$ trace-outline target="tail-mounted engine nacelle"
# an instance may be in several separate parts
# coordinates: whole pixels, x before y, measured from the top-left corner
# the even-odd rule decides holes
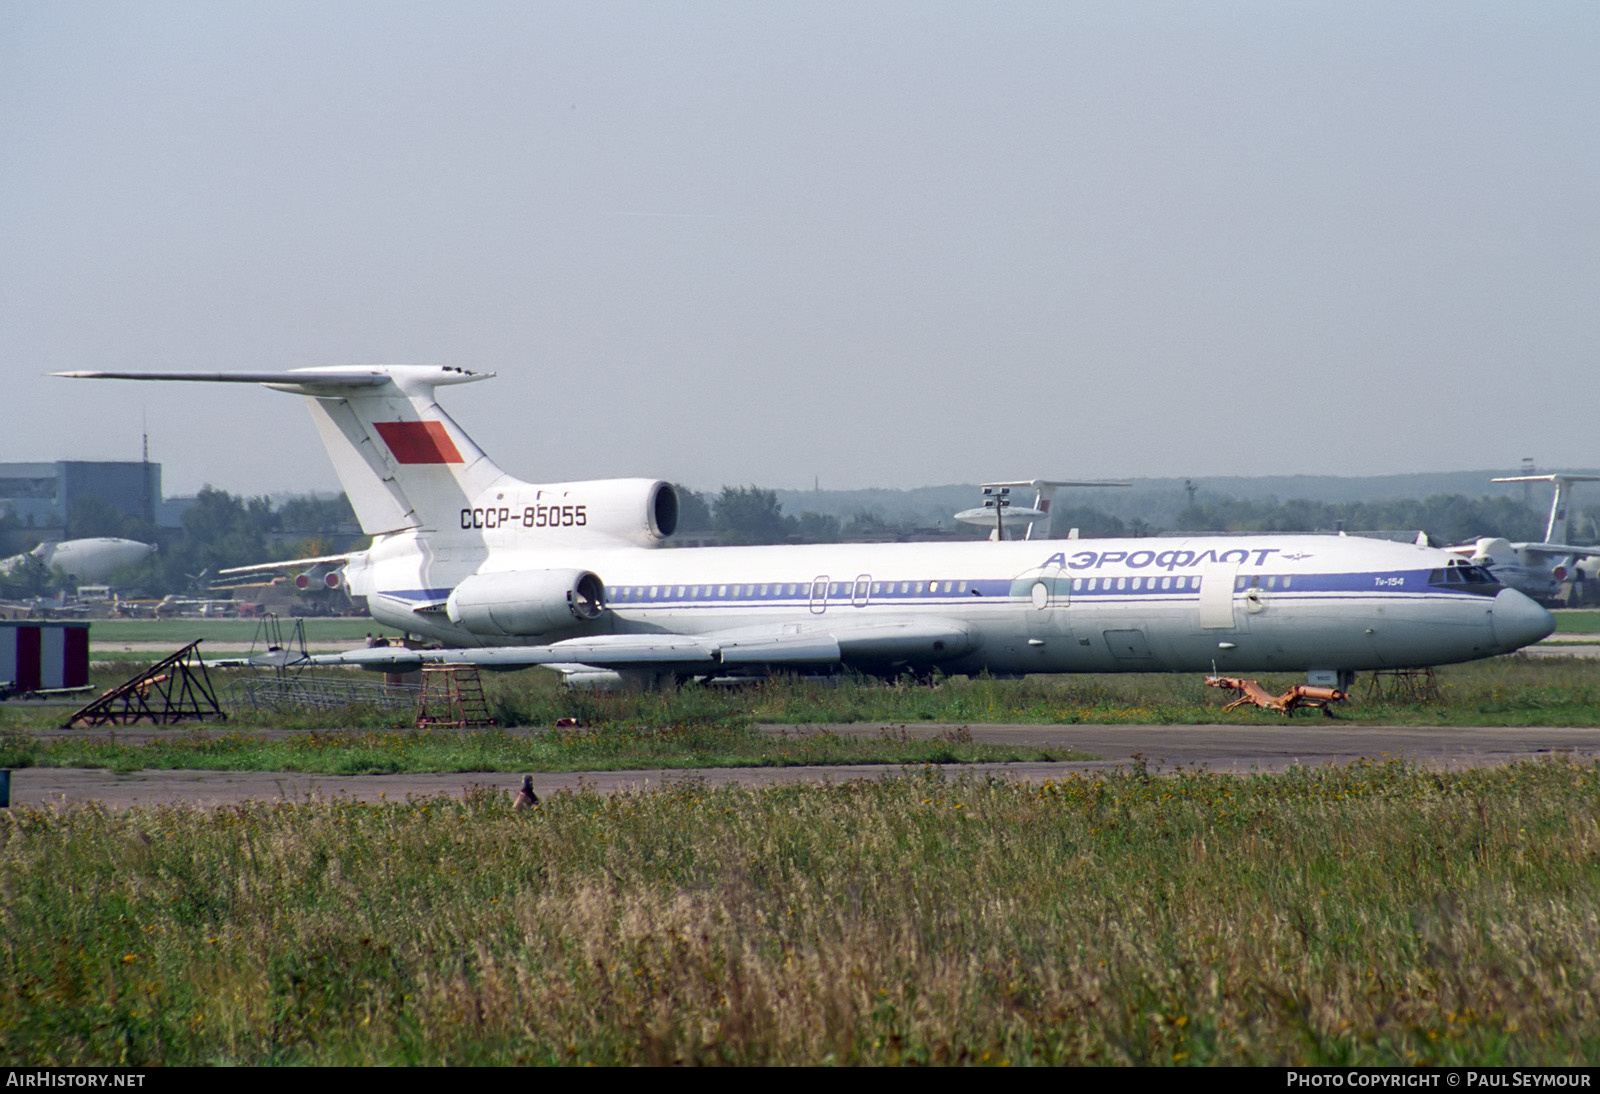
[[[618,540],[640,546],[655,546],[676,530],[679,516],[679,498],[672,483],[646,479],[608,479],[537,485],[520,492],[509,517],[490,508],[463,511],[463,528],[467,527],[469,514],[474,527],[497,520],[501,527],[509,525],[570,542]]]
[[[341,587],[342,581],[339,570],[317,567],[310,570],[296,575],[293,580],[294,587],[300,591],[308,591],[318,584],[327,589],[337,589]]]
[[[521,571],[472,575],[461,582],[449,596],[446,607],[448,619],[476,634],[506,636],[536,636],[597,619],[605,609],[603,581],[593,572],[572,569]]]
[[[589,498],[588,518],[590,530],[609,536],[614,536],[642,546],[653,546],[676,531],[679,514],[679,501],[675,488],[668,482],[639,479],[616,479],[570,484],[567,488],[571,493]]]

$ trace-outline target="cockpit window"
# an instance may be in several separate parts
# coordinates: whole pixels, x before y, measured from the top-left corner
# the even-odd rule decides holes
[[[1501,585],[1491,572],[1484,567],[1467,563],[1459,563],[1430,571],[1429,585],[1446,588],[1454,591],[1493,596],[1501,589]]]

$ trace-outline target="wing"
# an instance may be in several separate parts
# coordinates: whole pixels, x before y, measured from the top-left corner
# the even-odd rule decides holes
[[[229,575],[253,572],[265,572],[346,562],[365,552],[350,552],[348,553],[313,557],[225,568],[216,571],[221,575]]]
[[[1585,546],[1539,543],[1527,543],[1515,545],[1519,550],[1534,554],[1564,557],[1593,557],[1600,556],[1600,546],[1591,545]]]
[[[481,668],[508,670],[541,665],[579,665],[602,669],[646,668],[702,672],[722,667],[741,668],[855,665],[934,664],[970,651],[977,643],[968,626],[959,620],[918,617],[855,621],[791,623],[733,629],[698,635],[668,634],[605,635],[538,645],[413,650],[402,647],[380,647],[313,656],[299,663],[322,665],[351,665],[378,671],[406,672],[430,663],[472,664]],[[206,664],[222,667],[266,664],[248,659],[209,660]]]

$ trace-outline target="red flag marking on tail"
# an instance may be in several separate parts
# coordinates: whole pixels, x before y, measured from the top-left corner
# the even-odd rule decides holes
[[[448,464],[465,462],[440,421],[398,422],[373,422],[374,426],[400,464]]]

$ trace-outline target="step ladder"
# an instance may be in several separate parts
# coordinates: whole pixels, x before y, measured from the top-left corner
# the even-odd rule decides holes
[[[416,724],[418,728],[450,727],[455,728],[493,727],[496,723],[489,713],[477,667],[470,664],[447,663],[423,666],[421,687],[418,695]]]

